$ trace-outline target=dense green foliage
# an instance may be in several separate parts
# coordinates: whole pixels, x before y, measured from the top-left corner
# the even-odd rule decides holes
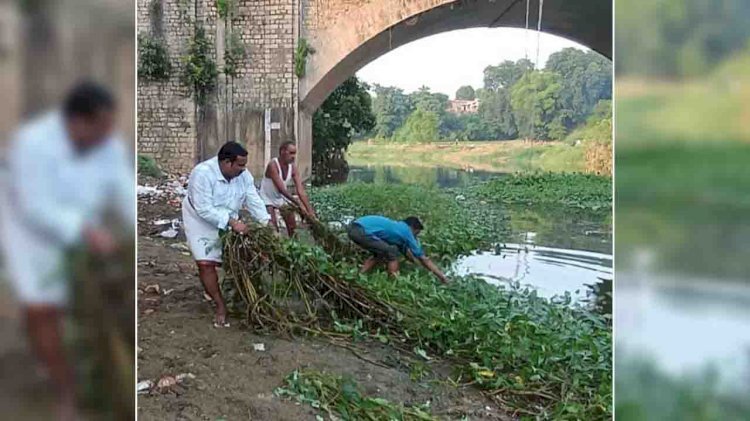
[[[476,90],[470,86],[462,86],[456,93],[456,98],[479,98],[479,109],[477,113],[455,114],[447,112],[448,98],[445,94],[431,92],[425,86],[408,95],[398,88],[375,85],[373,105],[376,121],[375,131],[371,134],[378,138],[401,141],[472,140],[497,140],[514,139],[518,136],[542,140],[554,139],[561,140],[573,129],[585,123],[600,100],[611,100],[612,82],[612,66],[610,61],[593,52],[586,52],[573,48],[566,48],[551,55],[544,70],[535,70],[530,60],[505,61],[496,66],[488,66],[484,71],[484,87]],[[424,124],[424,132],[407,131],[413,138],[405,140],[403,136],[395,136],[408,120],[411,114],[419,110],[433,112],[438,118],[439,131],[436,137],[432,125]]]
[[[402,321],[407,334],[417,340],[421,350],[462,361],[463,376],[482,388],[497,392],[510,408],[521,409],[545,419],[607,419],[611,413],[611,332],[606,318],[573,306],[564,299],[557,302],[537,297],[535,292],[527,290],[504,290],[476,279],[456,279],[447,287],[439,287],[428,277],[415,272],[402,275],[398,283],[382,275],[367,277],[362,282],[379,297],[402,307],[419,310]]]
[[[407,265],[397,283],[380,272],[367,276],[357,275],[354,268],[342,270],[382,300],[402,309],[404,316],[399,323],[405,334],[415,342],[414,352],[427,358],[441,356],[458,362],[462,373],[459,382],[470,381],[500,398],[499,404],[507,409],[548,419],[605,419],[611,416],[611,333],[608,319],[572,304],[565,297],[552,301],[538,297],[534,291],[513,289],[505,290],[473,278],[454,278],[451,285],[442,288],[424,271],[410,269]],[[444,192],[413,186],[377,186],[356,184],[318,189],[312,191],[312,199],[323,218],[329,220],[344,220],[348,217],[377,212],[397,219],[414,213],[425,221],[425,230],[420,237],[429,255],[441,255],[446,262],[465,252],[498,239],[499,228],[491,226],[503,219],[482,205],[483,196],[472,191],[492,191],[497,185],[490,182],[487,187]],[[537,176],[519,177],[515,180],[528,179],[528,184],[514,189],[513,202],[550,204],[566,195],[551,192],[572,182],[571,178],[547,178],[552,187],[545,193],[536,192],[538,185],[544,182]],[[601,190],[600,180],[579,179],[583,184],[582,190]],[[544,200],[521,200],[522,191],[529,195],[543,196]],[[352,335],[368,335],[354,328]],[[383,332],[373,337],[383,341]]]
[[[220,18],[226,20],[229,16],[233,10],[235,6],[235,0],[216,0],[216,6],[217,12]]]
[[[587,118],[594,114],[594,109],[600,101],[610,99],[612,94],[612,66],[611,62],[592,51],[585,52],[574,48],[569,48],[552,54],[547,61],[545,71],[560,74],[561,88],[559,94],[559,106],[562,111],[557,116],[567,131],[586,122]],[[611,108],[608,113],[611,117]],[[600,114],[603,109],[599,109]]]
[[[205,104],[209,96],[215,89],[217,85],[218,69],[215,61],[211,43],[207,37],[204,29],[201,25],[196,25],[194,34],[189,46],[187,53],[183,58],[183,67],[182,80],[183,84],[191,89],[198,104]]]
[[[144,34],[140,34],[138,38],[138,77],[150,81],[159,81],[168,80],[171,73],[171,65],[167,49],[162,39],[157,38]]]
[[[355,381],[349,376],[344,377],[312,370],[296,370],[285,378],[285,385],[276,389],[274,393],[278,396],[292,398],[301,403],[306,403],[317,409],[323,410],[330,416],[334,415],[344,420],[401,421],[429,421],[434,419],[426,410],[418,407],[406,407],[402,405],[395,405],[384,399],[364,396]]]
[[[562,122],[564,114],[561,107],[560,95],[562,88],[562,81],[558,73],[544,72],[533,72],[525,75],[511,88],[511,103],[519,133],[523,138],[544,140],[555,139],[561,139],[565,134],[565,128]]]
[[[162,173],[153,157],[139,154],[137,157],[138,173],[140,176],[159,177],[163,174]]]
[[[294,55],[294,59],[295,75],[300,79],[304,77],[306,73],[306,69],[307,57],[315,53],[315,51],[309,44],[305,38],[300,38]]]
[[[313,116],[313,165],[314,177],[321,178],[334,167],[334,163],[343,159],[343,154],[351,142],[353,136],[359,133],[371,130],[375,124],[372,108],[371,98],[367,91],[368,85],[360,81],[355,77],[351,77],[330,94]]]
[[[413,105],[410,97],[404,93],[402,89],[391,87],[384,87],[375,83],[373,90],[375,94],[372,103],[372,107],[376,122],[373,135],[380,138],[390,138],[405,122],[408,116],[413,110]]]
[[[333,259],[319,246],[287,239],[280,240],[267,228],[267,238],[253,248],[273,264],[284,263],[278,270],[279,292],[289,290],[282,282],[292,276],[299,291],[299,284],[309,285],[308,291],[336,290],[331,296],[357,296],[357,301],[346,300],[357,308],[370,309],[359,318],[338,307],[327,317],[320,316],[314,332],[351,335],[352,339],[372,338],[387,345],[409,350],[426,361],[440,358],[452,362],[456,369],[452,384],[470,383],[488,392],[498,406],[509,413],[541,419],[607,419],[612,417],[611,319],[571,302],[568,296],[549,299],[538,297],[534,291],[513,287],[501,288],[472,277],[453,277],[449,286],[438,285],[430,274],[409,264],[405,265],[396,281],[380,270],[364,276],[349,259]],[[473,248],[479,248],[499,231],[490,225],[497,217],[482,204],[481,198],[466,191],[441,192],[414,186],[378,186],[355,184],[312,190],[311,197],[320,216],[329,221],[341,221],[367,213],[378,213],[397,218],[415,214],[424,219],[426,228],[421,236],[429,252],[437,252],[446,262]],[[346,419],[383,419],[383,412],[416,410],[362,396],[351,382],[336,376],[312,372],[299,372],[292,375],[278,392],[336,413]],[[255,262],[263,266],[263,259],[247,257],[234,261],[231,247],[224,254],[233,262]],[[233,238],[241,242],[263,240],[247,234]],[[286,314],[286,309],[266,314]]]
[[[246,56],[246,48],[238,34],[232,33],[227,39],[224,56],[224,67],[223,71],[226,76],[233,77],[238,77],[240,63]]]
[[[743,0],[643,0],[616,2],[615,14],[617,21],[615,39],[617,55],[617,70],[620,75],[668,76],[686,76],[706,74],[718,63],[747,46],[747,41],[750,36],[750,26],[747,21],[750,14],[750,2]]]
[[[541,173],[543,174],[515,175],[495,179],[471,188],[472,192],[485,200],[497,203],[535,204],[566,206],[589,210],[612,209],[612,182],[610,178],[593,175],[574,173]]]
[[[405,123],[394,135],[395,140],[403,142],[428,142],[438,138],[440,127],[439,115],[432,111],[426,111],[422,109],[418,109],[407,118]]]
[[[370,184],[358,183],[315,189],[310,193],[318,214],[325,220],[339,220],[371,214],[379,214],[395,219],[403,219],[412,215],[418,216],[425,225],[425,229],[420,235],[420,239],[429,255],[444,261],[448,261],[477,249],[489,246],[496,239],[500,217],[487,207],[468,207],[459,200],[437,189],[408,185],[385,185],[374,188]]]
[[[474,88],[469,85],[462,86],[456,91],[455,98],[459,100],[473,100],[476,98],[476,94]]]

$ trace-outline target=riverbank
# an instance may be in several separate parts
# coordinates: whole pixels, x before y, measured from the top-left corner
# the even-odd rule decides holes
[[[602,147],[586,140],[579,142],[572,138],[571,141],[536,142],[520,140],[477,142],[464,142],[402,143],[375,141],[364,141],[354,142],[349,148],[346,155],[349,164],[355,166],[373,165],[399,167],[411,166],[452,168],[473,171],[506,172],[530,172],[541,171],[564,172],[596,172],[607,166],[591,160],[601,160],[600,155],[611,153],[611,143]],[[608,163],[611,169],[611,156]]]
[[[395,283],[380,272],[356,281],[394,305],[420,310],[403,321],[405,330],[416,344],[412,353],[390,345],[399,336],[366,331],[354,320],[340,320],[337,326],[352,335],[347,342],[355,351],[309,337],[289,338],[254,332],[242,323],[242,315],[235,315],[228,330],[210,328],[211,306],[203,300],[195,268],[181,234],[175,239],[162,238],[152,221],[179,218],[179,201],[168,197],[139,199],[139,381],[183,374],[186,379],[168,393],[154,392],[139,399],[139,413],[143,419],[184,418],[267,418],[275,414],[280,419],[314,419],[318,412],[308,405],[298,405],[273,393],[295,369],[311,369],[336,376],[350,374],[367,396],[386,398],[395,405],[420,406],[430,401],[428,413],[441,419],[469,419],[488,420],[515,419],[524,413],[543,416],[605,418],[611,413],[611,331],[606,317],[564,300],[546,300],[533,293],[497,288],[471,277],[454,276],[455,284],[441,289],[427,273],[405,263],[401,282]],[[341,221],[349,216],[376,212],[396,217],[408,214],[420,214],[427,227],[422,239],[429,254],[446,267],[459,256],[489,247],[501,238],[509,223],[502,208],[537,190],[534,183],[514,186],[513,194],[496,203],[480,196],[500,187],[489,183],[484,190],[456,189],[437,191],[409,185],[373,186],[359,183],[312,190],[311,197],[321,217]],[[553,187],[530,200],[559,203],[549,192],[559,190]],[[549,178],[548,183],[571,183],[567,178]],[[321,271],[335,267],[320,263]],[[576,203],[567,202],[558,206],[569,208]],[[579,358],[583,355],[592,356],[593,360]]]

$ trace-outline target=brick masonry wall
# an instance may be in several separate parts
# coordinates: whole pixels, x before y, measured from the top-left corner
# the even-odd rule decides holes
[[[171,172],[188,172],[198,161],[215,154],[218,147],[229,139],[245,142],[251,154],[249,168],[258,179],[267,157],[264,118],[266,112],[270,113],[273,123],[279,123],[280,127],[271,131],[272,145],[295,137],[294,111],[298,94],[298,85],[294,70],[294,56],[299,0],[235,0],[235,7],[226,22],[218,16],[215,0],[138,0],[138,33],[161,33],[166,41],[173,70],[168,82],[138,81],[138,104],[139,108],[138,153],[153,156],[162,168]],[[237,76],[233,78],[220,74],[218,88],[206,106],[197,109],[190,90],[180,83],[181,61],[187,50],[194,31],[191,20],[201,24],[214,48],[214,56],[221,74],[224,62],[224,47],[233,33],[245,45],[246,55],[239,65]],[[161,1],[163,17],[153,16],[153,1]]]

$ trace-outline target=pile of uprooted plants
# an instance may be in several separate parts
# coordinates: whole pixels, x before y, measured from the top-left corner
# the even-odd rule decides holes
[[[335,337],[342,337],[341,325],[354,325],[361,335],[370,335],[397,348],[428,358],[438,356],[451,360],[461,368],[461,382],[474,384],[485,390],[503,408],[518,415],[562,419],[603,419],[611,417],[611,334],[606,319],[569,305],[544,300],[529,292],[509,292],[471,278],[457,278],[448,286],[440,286],[425,272],[405,270],[397,280],[387,279],[386,274],[361,275],[356,267],[359,253],[343,236],[317,220],[306,218],[316,245],[281,237],[270,227],[254,226],[244,235],[228,233],[223,236],[225,268],[228,277],[224,287],[241,298],[244,315],[254,329],[285,334],[306,333]]]
[[[98,256],[81,249],[72,250],[68,255],[67,268],[74,282],[73,308],[70,341],[73,346],[79,379],[78,390],[82,403],[88,408],[105,418],[116,420],[134,419],[135,381],[135,315],[132,307],[135,297],[135,245],[130,242],[119,247],[118,251],[108,256]]]

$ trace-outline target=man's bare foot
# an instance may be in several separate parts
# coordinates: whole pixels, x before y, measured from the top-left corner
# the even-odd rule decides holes
[[[228,327],[231,325],[227,322],[227,318],[226,309],[217,309],[214,322],[214,327],[220,328],[221,327]]]

